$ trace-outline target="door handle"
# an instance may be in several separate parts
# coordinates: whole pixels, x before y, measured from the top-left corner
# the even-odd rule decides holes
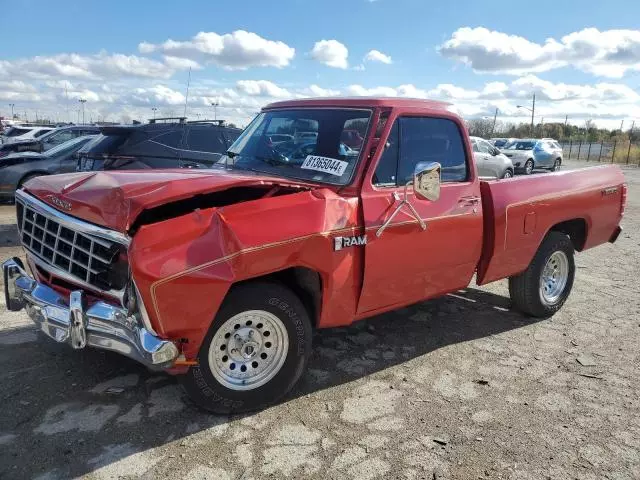
[[[480,201],[480,197],[476,196],[466,196],[460,198],[458,203],[459,203],[465,206],[473,206],[478,205]]]

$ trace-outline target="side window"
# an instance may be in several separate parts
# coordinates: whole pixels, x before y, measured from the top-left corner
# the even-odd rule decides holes
[[[487,142],[483,141],[478,141],[478,151],[482,153],[487,153],[487,154],[491,152],[491,147]]]
[[[215,153],[224,153],[226,150],[226,144],[219,129],[208,127],[191,127],[189,133],[187,143],[187,150]]]
[[[69,130],[65,130],[51,136],[51,137],[47,138],[46,143],[49,145],[58,145],[63,143],[76,137],[75,133]]]
[[[390,131],[387,141],[373,177],[373,184],[383,186],[396,185],[399,151],[399,128],[398,121],[395,121]]]
[[[180,148],[182,141],[183,133],[182,129],[178,130],[175,130],[164,133],[150,139],[154,142],[170,148],[176,149]]]
[[[402,117],[400,121],[400,156],[398,168],[398,184],[402,185],[411,179],[416,165],[421,162],[439,162],[442,167],[442,181],[447,183],[467,180],[467,164],[463,141],[459,128],[453,121],[447,119],[423,117]]]
[[[480,152],[478,145],[478,142],[476,140],[472,140],[472,147],[474,152]]]
[[[49,132],[51,130],[39,130],[32,135],[36,138],[37,138]],[[27,130],[26,130],[22,133],[26,133],[29,131]],[[20,135],[22,134],[21,132]]]

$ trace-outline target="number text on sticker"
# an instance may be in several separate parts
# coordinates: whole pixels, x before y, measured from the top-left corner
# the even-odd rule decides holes
[[[340,160],[327,157],[308,155],[300,168],[326,173],[337,176],[342,176],[348,165],[348,163]]]

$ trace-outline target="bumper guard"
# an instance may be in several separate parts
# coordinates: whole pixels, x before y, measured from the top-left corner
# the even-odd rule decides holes
[[[134,359],[152,369],[164,369],[172,366],[179,353],[175,344],[170,341],[160,339],[141,326],[135,317],[128,316],[126,310],[100,301],[87,308],[82,290],[72,291],[68,299],[46,285],[39,283],[26,272],[22,262],[18,257],[3,262],[4,287],[7,309],[13,311],[24,309],[42,332],[59,343],[66,343],[75,349],[81,349],[87,346],[113,351]]]

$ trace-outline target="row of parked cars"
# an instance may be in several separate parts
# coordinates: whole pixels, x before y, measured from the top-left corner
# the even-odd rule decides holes
[[[29,125],[14,126],[2,134],[0,148],[0,198],[11,201],[16,190],[29,179],[37,176],[86,170],[170,168],[208,168],[218,161],[242,131],[238,128],[230,127],[219,121],[188,122],[183,118],[153,120],[147,124],[109,126],[77,125],[48,128]],[[21,131],[19,135],[14,134],[14,128]]]
[[[0,135],[0,199],[12,199],[17,188],[34,176],[81,171],[127,169],[170,168],[208,168],[218,161],[240,134],[240,129],[228,126],[222,121],[200,121],[192,122],[181,117],[153,120],[146,124],[105,126],[87,125],[69,125],[58,127],[30,125],[14,125]],[[535,168],[544,168],[554,171],[562,165],[562,148],[554,139],[515,139],[495,138],[488,140],[477,137],[471,137],[475,161],[481,177],[509,178],[518,173],[531,174]],[[311,128],[299,128],[294,134],[277,132],[269,136],[270,145],[279,152],[286,161],[296,161],[314,153],[318,134]],[[343,130],[339,151],[341,155],[357,154],[364,140],[360,131],[356,128]]]
[[[487,140],[477,137],[470,137],[480,176],[503,178],[508,178],[517,173],[529,175],[533,173],[534,169],[544,169],[555,171],[561,167],[563,160],[563,153],[562,148],[557,141],[551,138],[536,139],[494,138]]]

